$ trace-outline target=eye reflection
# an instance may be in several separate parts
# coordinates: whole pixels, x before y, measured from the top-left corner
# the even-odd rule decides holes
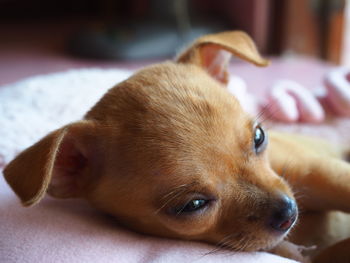
[[[175,214],[192,213],[198,211],[202,209],[208,204],[209,200],[201,199],[194,199],[181,206],[175,208],[174,211]]]

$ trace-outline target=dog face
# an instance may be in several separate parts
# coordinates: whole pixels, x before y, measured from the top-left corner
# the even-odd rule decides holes
[[[25,205],[37,203],[47,190],[52,196],[61,198],[76,197],[85,198],[98,208],[115,216],[123,224],[142,233],[191,240],[198,240],[222,245],[237,250],[257,250],[270,248],[282,239],[295,221],[297,210],[291,191],[287,184],[271,170],[265,151],[267,144],[267,133],[244,112],[236,99],[228,93],[224,87],[228,80],[226,65],[231,53],[259,65],[267,64],[259,55],[249,37],[241,32],[230,32],[200,38],[174,62],[167,62],[145,68],[110,90],[87,114],[84,121],[71,124],[53,132],[18,156],[4,171],[6,179]]]

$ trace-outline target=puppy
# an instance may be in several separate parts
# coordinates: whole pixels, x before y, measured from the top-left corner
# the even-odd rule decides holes
[[[272,250],[277,253],[302,260],[301,255],[290,251],[288,244],[283,241],[298,219],[298,208],[292,188],[300,193],[299,204],[303,211],[316,211],[311,214],[313,228],[307,225],[307,216],[303,218],[290,239],[304,245],[318,245],[318,251],[347,235],[342,228],[342,235],[329,236],[337,230],[327,225],[333,217],[327,212],[331,210],[350,211],[350,165],[342,160],[344,150],[321,141],[304,137],[271,132],[270,137],[256,120],[244,112],[238,102],[225,88],[229,79],[227,65],[232,54],[258,66],[266,66],[269,62],[260,56],[252,40],[243,32],[234,31],[205,36],[198,39],[172,62],[167,62],[150,66],[141,70],[128,79],[112,88],[86,115],[84,120],[69,124],[51,133],[16,157],[4,170],[4,177],[25,206],[31,206],[39,202],[47,192],[56,198],[84,198],[97,208],[116,217],[121,224],[142,233],[164,237],[207,242],[239,251]],[[349,240],[322,251],[322,255],[315,258],[315,262],[321,262],[325,255],[349,256]]]

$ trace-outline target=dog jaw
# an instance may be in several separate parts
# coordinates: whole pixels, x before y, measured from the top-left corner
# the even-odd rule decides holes
[[[144,69],[109,91],[93,109],[86,115],[86,119],[96,122],[105,129],[105,134],[99,143],[103,154],[103,172],[95,189],[88,195],[88,199],[97,207],[117,217],[122,224],[143,233],[183,239],[204,241],[226,246],[238,250],[249,251],[270,248],[279,242],[288,231],[279,233],[269,228],[268,223],[272,208],[282,193],[293,198],[291,191],[286,183],[271,170],[265,153],[255,154],[253,147],[254,122],[241,108],[237,100],[225,90],[220,83],[209,77],[205,71],[196,66],[167,62]],[[172,213],[171,209],[193,199],[202,197],[211,201],[204,210],[194,214],[178,215]]]

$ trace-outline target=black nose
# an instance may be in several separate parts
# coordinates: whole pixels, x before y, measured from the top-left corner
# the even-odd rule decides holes
[[[284,195],[279,198],[279,199],[273,206],[272,213],[270,219],[269,225],[275,230],[283,232],[289,230],[295,221],[297,217],[298,211],[296,203],[294,200],[285,195]]]

